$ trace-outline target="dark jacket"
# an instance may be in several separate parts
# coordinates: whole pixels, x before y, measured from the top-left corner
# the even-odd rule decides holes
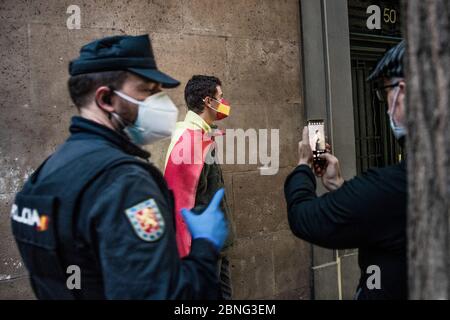
[[[49,299],[90,299],[217,299],[220,293],[216,273],[218,253],[209,241],[202,239],[193,240],[191,253],[183,261],[179,258],[175,238],[173,199],[160,172],[152,165],[144,161],[150,154],[134,145],[125,137],[105,127],[80,117],[74,117],[70,128],[71,136],[41,167],[25,185],[15,204],[18,213],[12,221],[13,231],[26,266],[30,272],[32,285],[38,298]],[[36,229],[34,225],[26,224],[20,215],[21,209],[32,206],[49,217],[49,222],[44,231]],[[81,271],[81,289],[66,290],[67,266],[77,265]],[[134,217],[141,209],[146,210],[148,226],[153,226],[151,234],[144,232]]]
[[[221,188],[225,188],[221,166],[216,162],[211,163],[205,163],[202,169],[197,187],[196,193],[195,206],[197,211],[201,212],[203,208],[206,208],[216,192]],[[229,233],[222,251],[224,251],[233,244],[234,238],[234,234],[231,221],[230,211],[226,195],[224,195],[221,205],[221,209],[229,226]],[[212,149],[211,156],[215,158],[215,150]]]
[[[394,166],[378,169],[372,169],[363,175],[346,182],[336,191],[327,193],[320,197],[316,195],[316,179],[311,169],[305,165],[298,166],[289,176],[285,183],[285,194],[287,205],[289,223],[292,231],[296,236],[314,244],[327,248],[338,249],[359,248],[359,263],[361,274],[357,297],[359,299],[405,299],[407,294],[406,245],[406,220],[407,186],[405,162]],[[381,289],[369,289],[367,285],[367,279],[374,274],[369,266],[378,266],[380,271]]]

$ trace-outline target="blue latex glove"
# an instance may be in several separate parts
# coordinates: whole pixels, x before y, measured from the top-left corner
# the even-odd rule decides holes
[[[228,234],[228,230],[227,223],[224,217],[224,215],[220,208],[220,204],[224,194],[224,189],[220,188],[216,193],[207,208],[201,214],[197,214],[190,210],[182,209],[181,212],[188,227],[193,239],[204,238],[212,242],[218,251],[221,251]]]

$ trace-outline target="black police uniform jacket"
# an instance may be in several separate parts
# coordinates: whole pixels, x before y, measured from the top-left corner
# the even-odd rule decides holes
[[[337,190],[327,193],[320,197],[316,195],[316,179],[311,169],[305,165],[298,166],[287,178],[285,184],[285,195],[287,202],[288,218],[291,229],[296,236],[314,244],[331,249],[342,249],[359,248],[359,263],[361,274],[356,299],[407,299],[406,233],[406,220],[407,186],[405,162],[399,164],[388,167],[370,170],[362,175],[346,182]]]
[[[219,298],[219,287],[216,271],[218,253],[212,243],[204,239],[193,240],[191,254],[182,260],[178,256],[175,238],[173,199],[160,172],[145,160],[151,155],[130,142],[127,137],[94,122],[80,117],[73,117],[68,140],[36,170],[17,195],[11,212],[12,229],[25,265],[29,272],[32,286],[37,297],[43,299],[213,299]]]

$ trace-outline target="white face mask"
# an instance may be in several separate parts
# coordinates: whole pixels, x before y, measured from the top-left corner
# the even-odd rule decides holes
[[[400,88],[396,86],[396,93],[394,94],[392,111],[391,113],[388,112],[389,117],[390,121],[390,125],[394,135],[397,140],[405,136],[406,134],[406,129],[402,126],[397,125],[394,120],[394,116],[396,108],[398,96],[400,92]]]
[[[175,129],[178,113],[178,109],[167,94],[163,92],[158,93],[150,96],[143,101],[139,101],[119,91],[113,91],[120,97],[130,102],[138,105],[138,115],[134,124],[126,127],[124,130],[130,138],[133,143],[140,145],[146,145],[151,144],[159,140],[170,137]]]

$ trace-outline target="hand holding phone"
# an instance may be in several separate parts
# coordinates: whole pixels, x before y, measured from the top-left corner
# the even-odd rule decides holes
[[[309,137],[309,141],[311,149],[313,153],[313,166],[323,170],[327,161],[319,156],[327,151],[325,139],[325,135],[324,120],[322,119],[318,119],[316,120],[309,120],[307,123]]]
[[[322,180],[323,185],[328,191],[332,191],[336,190],[341,187],[344,182],[341,171],[338,159],[328,151],[320,156],[327,163],[323,169],[315,170],[316,175],[320,176]]]

